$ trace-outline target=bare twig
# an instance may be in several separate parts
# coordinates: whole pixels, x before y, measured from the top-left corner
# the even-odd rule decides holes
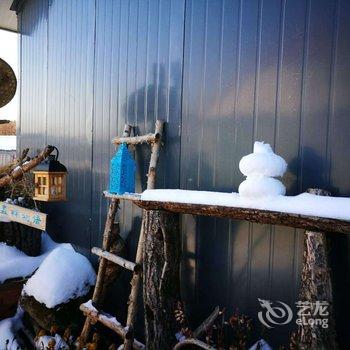
[[[188,338],[178,343],[174,346],[173,350],[177,350],[181,348],[186,347],[189,345],[194,345],[200,348],[207,350],[216,350],[216,348],[212,347],[212,346],[197,339],[192,338]]]
[[[201,336],[202,334],[206,332],[210,329],[217,318],[221,313],[218,305],[214,310],[203,322],[193,333],[193,338],[197,338]]]
[[[21,165],[16,166],[11,173],[6,175],[0,179],[0,188],[10,184],[14,181],[16,181],[20,180],[23,176],[23,174],[29,171],[34,168],[44,160],[54,149],[52,146],[46,146],[44,150],[43,151],[39,153],[39,155],[27,162]]]

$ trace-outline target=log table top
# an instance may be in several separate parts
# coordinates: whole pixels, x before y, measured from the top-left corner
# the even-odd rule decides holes
[[[107,191],[104,192],[105,197],[131,201],[136,205],[145,210],[164,210],[175,213],[199,215],[226,218],[238,220],[245,220],[251,222],[257,223],[279,225],[308,230],[313,231],[317,231],[337,233],[350,233],[350,221],[337,219],[286,213],[266,210],[224,206],[218,205],[200,204],[147,200],[142,200],[142,194],[128,194],[120,195],[112,194]]]

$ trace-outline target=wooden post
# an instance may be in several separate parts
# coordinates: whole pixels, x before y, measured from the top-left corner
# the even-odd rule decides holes
[[[333,302],[331,278],[331,273],[328,258],[328,249],[327,245],[326,234],[322,232],[305,231],[304,240],[304,255],[299,301],[304,302],[311,306],[311,315],[301,316],[303,324],[298,326],[296,340],[301,349],[320,350],[320,349],[329,350],[337,349],[334,317],[333,316]],[[313,320],[322,317],[320,314],[313,315],[316,302],[326,302],[328,306],[326,310],[329,316],[322,316],[328,319],[328,327],[324,328],[320,325],[310,325]],[[319,195],[331,195],[326,191],[318,189],[308,189],[308,193]]]
[[[143,225],[143,229],[145,237],[144,243],[143,266],[143,295],[145,311],[145,330],[146,346],[148,350],[171,349],[176,343],[175,333],[177,332],[177,326],[175,316],[175,309],[176,303],[180,298],[180,261],[181,249],[180,238],[179,215],[163,211],[145,211]]]
[[[152,145],[151,157],[148,172],[147,189],[155,189],[156,173],[156,169],[158,161],[161,143],[164,122],[157,119],[155,127],[155,135],[158,135],[155,142]],[[129,296],[128,305],[127,327],[134,329],[135,316],[137,311],[137,300],[139,293],[141,281],[141,274],[134,274],[131,283],[131,291]],[[142,223],[137,249],[135,262],[138,266],[142,264],[143,257],[144,235],[144,226]],[[131,337],[130,339],[126,339],[124,343],[124,350],[132,350],[133,338]],[[144,223],[146,214],[144,210],[142,222]]]

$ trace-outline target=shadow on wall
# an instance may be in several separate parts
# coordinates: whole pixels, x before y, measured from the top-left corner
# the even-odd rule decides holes
[[[135,134],[154,133],[154,125],[156,120],[159,119],[166,121],[163,138],[165,146],[161,148],[161,152],[157,172],[157,188],[179,186],[178,181],[166,177],[168,170],[178,166],[180,159],[180,153],[172,154],[173,147],[179,147],[180,140],[178,130],[178,116],[180,112],[181,96],[181,62],[175,62],[170,65],[169,72],[164,64],[153,64],[152,73],[152,83],[141,87],[129,95],[122,109],[125,114],[124,121],[135,126]],[[144,145],[140,147],[136,147],[135,158],[137,163],[138,183],[138,192],[147,188],[147,175],[150,155],[150,147]],[[167,175],[175,177],[175,173]],[[120,115],[119,120],[124,119]]]

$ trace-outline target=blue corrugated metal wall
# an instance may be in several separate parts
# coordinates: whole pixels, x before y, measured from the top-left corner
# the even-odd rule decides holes
[[[46,116],[47,112],[46,108],[47,86],[47,24],[48,8],[47,0],[40,0],[33,2],[27,2],[26,7],[25,16],[19,16],[19,25],[21,29],[20,46],[20,118],[18,132],[21,136],[18,139],[19,145],[24,147],[27,144],[36,149],[41,147],[46,141]]]
[[[106,207],[100,192],[107,187],[109,160],[114,150],[109,140],[121,132],[125,121],[138,125],[140,133],[151,132],[156,118],[167,119],[166,145],[161,156],[161,165],[158,187],[235,191],[243,178],[238,169],[239,158],[251,151],[254,140],[268,141],[289,162],[289,170],[284,179],[289,194],[299,193],[310,186],[327,188],[337,195],[350,195],[349,162],[350,101],[349,97],[350,67],[350,3],[345,0],[171,0],[98,0],[75,1],[63,0],[30,0],[21,14],[21,56],[22,66],[21,89],[21,145],[38,148],[46,142],[58,145],[69,170],[69,203],[50,206],[52,229],[60,240],[70,240],[86,253],[91,245],[99,245]],[[195,321],[202,319],[215,304],[226,305],[230,311],[235,305],[255,318],[258,310],[257,297],[282,300],[291,304],[296,300],[302,256],[302,231],[233,221],[184,216],[182,224],[184,255],[182,273],[184,297],[189,304]],[[338,236],[332,240],[334,255],[338,328],[344,346],[350,343],[346,310],[350,309],[346,296],[349,291],[348,237]],[[125,203],[121,216],[123,236],[129,232],[130,255],[135,247],[141,211]],[[135,154],[139,167],[138,191],[144,188],[146,168],[144,157],[149,153],[145,148]],[[286,341],[290,327],[280,327],[271,333],[275,343]]]

